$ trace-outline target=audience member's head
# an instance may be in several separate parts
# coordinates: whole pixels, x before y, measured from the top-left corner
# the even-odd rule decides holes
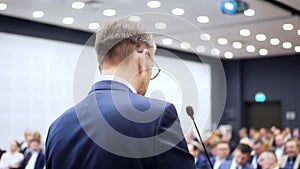
[[[251,151],[252,151],[250,146],[245,144],[239,144],[234,151],[233,156],[234,154],[234,159],[237,164],[241,166],[244,166],[246,164],[250,157],[251,153]]]
[[[259,161],[259,165],[260,165],[262,169],[275,169],[273,168],[277,167],[277,161],[275,153],[272,151],[267,151],[263,152],[260,156]]]
[[[31,152],[35,152],[40,151],[40,140],[35,138],[33,138],[30,142],[30,146],[29,144]]]
[[[260,128],[259,132],[261,136],[261,137],[265,137],[267,133],[267,129],[263,127],[261,128]]]
[[[36,130],[33,134],[33,138],[37,139],[41,141],[41,133],[37,131]]]
[[[32,138],[33,138],[33,134],[32,134],[31,130],[27,129],[24,131],[24,135],[25,141],[29,143]]]
[[[239,132],[239,136],[240,138],[244,138],[247,137],[247,128],[244,127],[240,129]]]
[[[193,158],[198,158],[198,157],[200,153],[202,148],[199,142],[197,141],[192,140],[188,145],[189,152],[195,157]]]
[[[13,141],[12,141],[10,145],[10,149],[11,153],[19,152],[20,150],[20,144],[15,140]]]
[[[264,148],[264,143],[261,141],[256,141],[253,146],[253,149],[255,153],[255,155],[259,156],[265,149]]]
[[[255,128],[251,127],[249,130],[249,135],[252,139],[254,136],[256,132],[257,134],[257,130]]]
[[[284,144],[284,136],[282,134],[278,134],[275,138],[275,143],[277,147],[282,147]]]
[[[230,152],[230,147],[228,142],[222,141],[218,143],[216,147],[217,154],[217,158],[221,160],[224,159],[225,159],[229,156]]]
[[[298,139],[289,139],[285,144],[285,149],[286,153],[288,156],[289,157],[296,157],[299,153],[299,144]]]
[[[294,128],[293,133],[293,137],[298,138],[300,137],[300,133],[299,128]]]

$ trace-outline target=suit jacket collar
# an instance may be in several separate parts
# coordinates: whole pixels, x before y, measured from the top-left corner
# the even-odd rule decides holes
[[[126,85],[119,82],[108,80],[103,80],[98,82],[93,85],[91,91],[88,93],[94,92],[92,91],[103,90],[120,90],[130,92],[132,92]]]

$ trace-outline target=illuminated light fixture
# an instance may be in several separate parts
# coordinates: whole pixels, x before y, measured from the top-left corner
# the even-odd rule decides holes
[[[294,25],[290,24],[283,24],[282,26],[283,30],[288,31],[290,31],[294,29]]]
[[[148,7],[151,8],[159,8],[161,5],[162,4],[158,1],[149,1],[147,4]]]
[[[259,52],[259,54],[263,56],[268,55],[268,50],[266,49],[260,49]]]
[[[94,23],[90,23],[88,26],[88,28],[92,30],[96,30],[100,27],[99,23],[92,22]]]
[[[265,102],[266,100],[266,96],[263,92],[259,92],[255,94],[255,101],[258,102]]]
[[[72,8],[75,9],[81,9],[85,7],[85,3],[83,2],[73,2],[72,4]]]
[[[172,8],[172,12],[171,10],[172,14],[176,15],[180,16],[178,15],[182,15],[186,12],[181,8],[174,8],[173,10]]]
[[[103,11],[103,15],[106,16],[112,16],[116,15],[116,10],[112,9],[106,9]]]
[[[209,18],[206,16],[198,16],[197,19],[198,22],[201,23],[208,23],[209,22]]]
[[[295,52],[300,52],[300,46],[295,46]]]
[[[274,46],[279,45],[280,44],[280,40],[277,38],[271,38],[270,40],[270,44]]]
[[[223,13],[228,14],[234,14],[241,13],[248,9],[249,5],[247,3],[240,0],[224,0],[222,3],[222,4],[221,8]]]
[[[42,11],[34,11],[32,15],[33,15],[34,18],[40,18],[44,16],[44,12]]]
[[[154,23],[156,24],[154,25],[156,29],[160,29],[161,30],[166,28],[167,26],[165,23],[161,22],[156,22],[158,23]]]
[[[216,48],[215,48],[211,50],[211,54],[215,56],[218,56],[220,54],[220,50]]]
[[[196,48],[196,51],[200,53],[202,53],[206,51],[206,48],[203,46],[202,45],[198,45]]]
[[[233,48],[237,49],[241,49],[242,47],[242,43],[240,42],[236,42],[238,41],[232,43]]]
[[[206,33],[204,33],[200,35],[200,39],[204,41],[209,41],[211,38],[210,34]]]
[[[250,53],[256,52],[255,51],[255,46],[251,45],[247,45],[246,47],[246,51]]]
[[[224,55],[224,57],[228,59],[232,59],[233,57],[233,53],[231,52],[225,52]]]
[[[173,40],[170,38],[164,38],[162,41],[163,44],[166,45],[172,45],[173,44]]]
[[[183,49],[187,49],[191,47],[189,43],[187,42],[182,42],[180,45],[181,48]]]
[[[282,46],[284,49],[288,49],[292,48],[292,43],[290,42],[284,42],[283,41]]]
[[[300,29],[299,30],[298,28],[297,33],[300,37]]]
[[[255,15],[255,10],[251,9],[248,9],[244,11],[244,15],[246,16],[250,16],[248,17],[253,16]]]
[[[0,10],[6,10],[7,8],[7,4],[5,3],[0,3]]]
[[[66,17],[63,19],[63,23],[66,24],[73,24],[75,20],[73,17]]]
[[[257,34],[256,36],[256,40],[259,41],[265,41],[267,37],[265,36],[267,35],[261,34]]]
[[[136,22],[140,22],[141,21],[141,17],[137,16],[130,16],[128,20],[131,21]]]
[[[217,42],[218,42],[219,45],[227,45],[228,44],[228,40],[225,38],[218,38]]]
[[[242,36],[246,36],[244,37],[249,36],[251,35],[251,31],[248,29],[240,29],[240,35]]]

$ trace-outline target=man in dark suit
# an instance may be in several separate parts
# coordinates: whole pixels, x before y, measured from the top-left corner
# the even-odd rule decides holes
[[[257,140],[259,141],[255,141],[253,147],[253,149],[255,153],[251,156],[250,160],[249,160],[253,168],[254,169],[261,169],[261,168],[259,164],[259,160],[261,153],[263,153],[265,150],[263,143],[261,140]]]
[[[45,156],[40,147],[40,140],[39,140],[35,138],[31,140],[29,145],[30,151],[31,152],[28,152],[21,165],[20,169],[43,169],[45,166]]]
[[[147,90],[150,80],[155,78],[161,70],[157,68],[156,73],[151,71],[158,65],[154,62],[154,55],[156,46],[152,36],[146,28],[138,23],[125,20],[108,21],[103,25],[102,29],[97,32],[95,46],[98,57],[99,69],[103,79],[96,83],[86,98],[63,114],[50,126],[46,143],[46,165],[47,169],[125,169],[150,169],[154,168],[187,169],[195,169],[194,161],[192,156],[188,151],[187,147],[175,107],[171,104],[167,102],[155,99],[151,99],[143,96]]]
[[[234,158],[231,160],[226,161],[221,164],[219,168],[220,169],[253,169],[253,167],[248,163],[246,162],[249,160],[251,152],[252,151],[250,146],[245,144],[239,144],[236,148],[233,153]]]

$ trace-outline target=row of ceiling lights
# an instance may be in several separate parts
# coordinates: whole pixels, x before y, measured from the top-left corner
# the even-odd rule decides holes
[[[81,9],[85,7],[85,2],[72,2],[72,9]],[[150,1],[146,4],[150,8],[159,8],[162,4],[158,1]],[[116,16],[116,10],[112,9],[106,9],[102,12],[104,16]],[[181,8],[175,8],[170,11],[174,15],[182,15],[186,12]],[[196,20],[200,23],[209,23],[209,17],[205,16],[198,16]],[[207,33],[200,34],[200,39],[204,41],[211,41],[211,35]],[[65,24],[73,24],[75,20],[73,17],[66,17],[61,21]],[[167,25],[163,22],[158,22],[153,25],[157,29],[166,29]],[[251,31],[248,29],[240,29],[240,35],[246,37],[251,35]],[[283,30],[290,31],[294,29],[294,25],[288,23],[282,25]],[[36,18],[41,18],[45,15],[43,11],[34,11],[32,15]],[[94,30],[98,29],[100,27],[99,23],[93,22],[88,25],[89,29]],[[225,38],[218,38],[217,41],[218,44],[223,46],[228,44],[228,40]],[[249,9],[243,12],[245,16],[254,16],[256,12],[252,9]],[[256,41],[264,41],[268,38],[263,34],[256,34]],[[280,40],[277,38],[270,38],[270,44],[275,46],[280,44]],[[256,50],[254,45],[247,45],[245,48],[247,52],[252,53]],[[161,41],[165,45],[173,45],[173,40],[169,38],[166,38]],[[241,49],[243,45],[237,41],[232,43],[232,47],[236,49]],[[292,48],[292,42],[283,42],[282,45],[283,48],[288,49]],[[187,42],[183,42],[179,45],[183,49],[188,49],[192,46]],[[139,23],[142,19],[138,16],[132,16],[128,19]],[[220,55],[220,50],[216,48],[213,48],[210,53],[213,55]],[[201,53],[206,51],[205,47],[200,45],[196,47],[196,50]],[[233,57],[233,52],[224,52],[224,57],[229,59]],[[260,55],[267,55],[269,50],[265,49],[260,49],[259,52]],[[8,4],[0,3],[0,10],[6,10]],[[295,46],[295,51],[300,53],[300,46]],[[300,28],[297,32],[300,37]]]

